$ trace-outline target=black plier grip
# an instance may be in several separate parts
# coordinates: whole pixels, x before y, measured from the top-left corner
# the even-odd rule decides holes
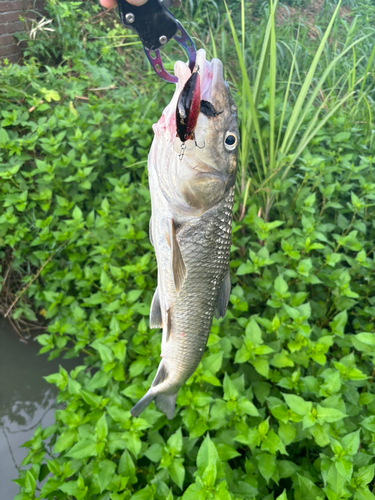
[[[172,83],[177,83],[177,78],[166,71],[163,65],[159,49],[169,42],[172,38],[184,48],[188,54],[189,58],[189,68],[193,71],[195,65],[196,51],[194,43],[182,26],[166,8],[157,0],[149,0],[144,4],[140,6],[135,6],[129,3],[125,0],[117,0],[120,18],[122,23],[125,27],[129,28],[136,32],[140,38],[147,56],[155,72],[163,79]]]

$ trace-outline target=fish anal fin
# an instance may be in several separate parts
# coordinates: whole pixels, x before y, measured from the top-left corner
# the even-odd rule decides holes
[[[159,291],[158,287],[157,287],[154,294],[151,305],[150,314],[150,328],[162,328],[163,325],[162,318],[161,308],[159,295]]]
[[[214,314],[217,319],[224,318],[229,300],[231,288],[230,272],[229,268],[225,275],[220,288],[218,296]]]
[[[178,294],[183,285],[186,275],[186,269],[181,252],[177,238],[175,224],[173,219],[171,219],[170,228],[172,260],[172,270],[175,288]]]
[[[174,416],[176,399],[177,393],[170,395],[161,393],[156,396],[155,401],[155,405],[163,412],[164,412],[168,420],[171,420]]]
[[[163,382],[168,378],[168,372],[164,361],[163,359],[159,365],[158,370],[154,379],[152,383],[151,387],[155,387],[162,383]]]

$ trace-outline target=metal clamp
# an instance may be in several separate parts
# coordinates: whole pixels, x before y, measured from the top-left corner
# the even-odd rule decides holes
[[[146,54],[153,68],[158,75],[167,82],[176,83],[178,79],[166,71],[163,65],[159,49],[169,42],[172,38],[184,48],[189,57],[189,67],[192,72],[195,65],[196,51],[194,43],[182,26],[166,8],[157,0],[149,0],[144,4],[140,6],[135,6],[130,4],[125,0],[117,0],[120,18],[122,23],[125,27],[129,28],[136,32],[140,38]]]

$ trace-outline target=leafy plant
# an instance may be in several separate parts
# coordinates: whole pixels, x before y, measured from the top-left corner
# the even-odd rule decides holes
[[[275,13],[278,2],[271,2],[268,22],[265,31],[253,87],[251,87],[246,62],[246,33],[245,2],[241,1],[241,43],[230,13],[227,7],[228,16],[234,41],[241,74],[241,96],[240,107],[242,119],[241,128],[241,140],[242,190],[247,174],[251,174],[250,191],[263,194],[263,207],[266,219],[277,194],[277,185],[285,180],[290,170],[308,145],[328,120],[356,94],[357,106],[352,108],[357,112],[362,100],[368,105],[365,97],[366,81],[374,54],[373,50],[368,54],[370,58],[364,71],[360,71],[358,81],[356,73],[363,63],[362,58],[353,57],[353,66],[347,74],[343,73],[332,75],[340,61],[348,53],[355,53],[356,47],[373,35],[371,31],[360,37],[353,36],[350,30],[347,36],[348,42],[338,54],[332,57],[326,46],[342,2],[338,3],[326,30],[315,50],[303,77],[297,63],[298,35],[292,50],[292,58],[286,81],[282,86],[282,93],[278,87],[278,70],[277,43],[275,25]],[[262,117],[267,119],[269,126],[269,133],[262,132]],[[320,72],[319,63],[325,50],[325,68]],[[267,96],[262,100],[265,86],[267,90]],[[249,162],[253,168],[248,172]],[[355,91],[361,84],[359,92]],[[299,81],[296,85],[295,78]]]
[[[250,149],[241,156],[245,182],[239,178],[233,233],[230,306],[223,321],[214,321],[202,363],[177,396],[177,414],[171,422],[151,405],[137,420],[128,411],[151,384],[159,362],[160,332],[148,329],[148,314],[156,279],[156,264],[148,236],[149,206],[146,163],[151,138],[150,131],[164,104],[160,88],[147,87],[148,103],[107,62],[97,66],[90,50],[82,53],[83,59],[44,68],[32,59],[25,67],[6,66],[0,70],[0,256],[3,267],[1,304],[4,312],[48,324],[48,332],[37,339],[49,357],[81,355],[80,364],[69,373],[62,368],[46,379],[60,389],[54,425],[34,432],[17,482],[21,488],[16,500],[55,499],[256,500],[373,500],[375,416],[374,375],[374,274],[375,148],[370,118],[373,88],[373,53],[362,34],[351,32],[347,54],[332,56],[327,46],[317,42],[324,64],[315,60],[317,82],[310,73],[311,88],[303,85],[302,74],[282,80],[266,71],[275,67],[276,28],[271,7],[262,54],[264,71],[253,81],[241,67],[231,66],[230,75],[244,78],[236,98],[241,107],[242,138]],[[331,113],[328,120],[323,118],[285,176],[273,177],[267,212],[254,172],[249,184],[246,158],[271,155],[266,146],[278,123],[283,123],[279,144],[301,124],[290,146],[294,155],[316,111]],[[301,39],[289,38],[293,72],[307,64],[300,44]],[[330,98],[302,107],[314,94],[318,81],[329,82]],[[347,55],[353,57],[355,46],[370,56],[354,62],[349,73]],[[334,45],[343,35],[333,22],[327,42]],[[242,37],[236,44],[242,62],[250,56]],[[64,2],[68,12],[82,13],[74,2]],[[257,120],[262,141],[247,126]],[[273,151],[274,165],[279,161],[276,134]],[[254,39],[264,32],[253,23]],[[333,70],[324,76],[325,64]]]

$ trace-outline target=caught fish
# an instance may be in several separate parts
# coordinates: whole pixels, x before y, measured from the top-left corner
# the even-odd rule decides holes
[[[214,314],[218,318],[225,316],[230,293],[229,257],[231,240],[232,211],[237,163],[237,150],[239,139],[236,108],[223,75],[222,63],[218,60],[207,61],[204,49],[197,53],[197,63],[200,69],[200,101],[206,102],[198,116],[194,130],[195,140],[187,139],[184,157],[179,161],[179,152],[183,141],[176,134],[176,106],[185,84],[191,76],[189,68],[181,62],[175,64],[175,74],[179,78],[174,96],[154,128],[155,135],[148,159],[149,180],[152,208],[150,224],[150,238],[155,250],[158,267],[158,284],[151,304],[150,328],[163,328],[160,365],[150,388],[146,394],[130,411],[136,417],[154,400],[157,407],[170,419],[174,416],[176,398],[178,390],[194,372],[203,356]],[[196,143],[205,146],[197,147]]]

